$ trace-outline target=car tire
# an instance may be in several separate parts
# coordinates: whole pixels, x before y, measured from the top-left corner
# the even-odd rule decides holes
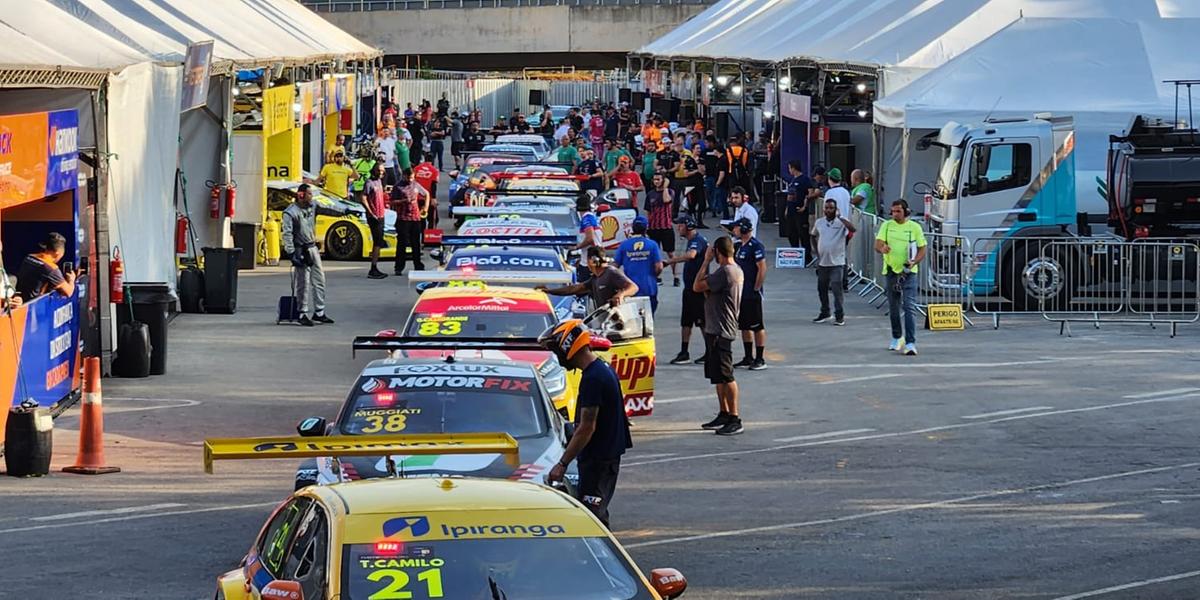
[[[349,260],[362,258],[364,239],[359,229],[350,222],[342,220],[331,225],[325,237],[324,249],[326,258],[333,260]]]

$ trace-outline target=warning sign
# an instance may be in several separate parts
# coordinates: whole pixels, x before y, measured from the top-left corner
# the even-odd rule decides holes
[[[927,328],[931,330],[960,330],[964,329],[964,322],[961,305],[957,304],[928,304],[927,323]]]

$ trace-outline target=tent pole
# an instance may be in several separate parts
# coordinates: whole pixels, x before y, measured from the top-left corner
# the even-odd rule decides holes
[[[902,133],[902,154],[901,167],[902,171],[901,176],[900,191],[898,197],[903,198],[907,187],[909,155],[909,150],[910,130],[906,125]]]
[[[93,292],[97,299],[100,347],[99,352],[103,373],[110,374],[113,355],[113,307],[109,302],[109,291],[111,247],[108,213],[109,202],[108,193],[109,181],[107,121],[107,89],[108,83],[107,78],[99,89],[91,94],[91,104],[96,153],[95,180],[96,200],[94,207],[97,275],[93,279]]]
[[[739,85],[742,91],[739,95],[740,99],[741,121],[741,125],[742,133],[745,134],[747,127],[746,112],[747,108],[746,103],[746,97],[747,93],[745,75],[745,69],[744,64],[739,64]],[[753,143],[751,140],[751,146]]]
[[[818,87],[817,96],[818,118],[818,125],[822,127],[826,126],[825,97],[825,87],[827,75],[822,66],[818,68]],[[827,142],[819,145],[821,151],[817,161],[822,165],[827,165],[827,156],[826,158]]]

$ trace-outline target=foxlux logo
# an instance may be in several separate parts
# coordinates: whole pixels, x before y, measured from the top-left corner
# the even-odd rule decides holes
[[[456,539],[465,536],[533,537],[545,537],[549,535],[565,535],[565,528],[561,525],[484,525],[462,526],[457,525],[449,526],[442,524],[441,528],[443,535]]]

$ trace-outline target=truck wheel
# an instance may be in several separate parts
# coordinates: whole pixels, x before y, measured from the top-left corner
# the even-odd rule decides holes
[[[362,257],[363,243],[363,238],[357,227],[345,221],[341,221],[332,225],[326,235],[324,247],[326,257],[332,260],[350,260]]]
[[[1071,276],[1066,269],[1071,262],[1066,249],[1061,246],[1026,243],[1012,250],[1005,265],[1001,283],[1004,296],[1011,301],[1016,311],[1036,311],[1044,309],[1051,311],[1066,310],[1072,289]]]

